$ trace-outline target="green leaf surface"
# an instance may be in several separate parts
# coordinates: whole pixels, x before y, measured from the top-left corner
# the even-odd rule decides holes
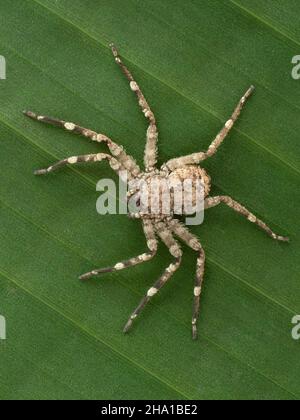
[[[7,61],[7,80],[0,80],[0,312],[7,320],[7,341],[0,341],[0,399],[298,399],[300,395],[300,372],[299,343],[291,338],[291,318],[300,311],[299,261],[300,83],[291,77],[292,57],[299,52],[300,41],[298,4],[297,0],[200,0],[125,0],[14,0],[0,4],[0,53]],[[104,177],[117,178],[106,164],[68,168],[45,178],[33,177],[33,170],[65,157],[106,150],[100,146],[56,128],[39,124],[24,117],[21,111],[26,109],[76,122],[108,135],[120,143],[142,163],[146,124],[126,81],[112,58],[108,43],[115,42],[151,105],[158,120],[160,164],[170,158],[206,149],[248,86],[254,83],[256,90],[236,126],[216,156],[204,164],[213,179],[213,194],[228,194],[245,205],[279,233],[291,236],[291,244],[276,243],[254,226],[223,206],[207,211],[204,225],[192,228],[207,251],[205,286],[202,300],[199,341],[192,342],[190,328],[196,255],[186,247],[183,266],[144,312],[129,335],[122,335],[122,327],[144,293],[154,282],[171,259],[163,245],[152,262],[84,283],[78,281],[78,275],[96,267],[107,266],[144,252],[146,246],[140,223],[121,215],[99,216],[96,212],[96,181]]]

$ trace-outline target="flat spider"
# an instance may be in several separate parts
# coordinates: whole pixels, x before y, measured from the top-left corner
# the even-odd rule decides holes
[[[98,162],[107,160],[113,170],[119,173],[125,170],[129,173],[129,180],[140,178],[146,180],[152,177],[165,178],[176,177],[182,180],[190,178],[201,180],[204,186],[205,196],[204,208],[207,209],[223,203],[247,218],[251,222],[256,224],[275,240],[288,241],[288,238],[276,234],[262,221],[240,204],[228,196],[221,196],[209,197],[210,185],[210,178],[204,169],[200,168],[199,163],[214,155],[221,144],[234,125],[246,101],[255,89],[252,85],[240,100],[231,117],[213,141],[206,152],[200,152],[170,160],[162,166],[160,170],[156,169],[157,159],[157,143],[158,135],[155,117],[138,85],[130,72],[122,61],[115,47],[111,45],[112,52],[115,60],[129,81],[131,90],[135,93],[142,111],[149,123],[147,131],[147,139],[144,160],[145,172],[143,172],[132,157],[126,154],[122,147],[115,143],[105,135],[77,125],[73,123],[44,116],[40,116],[27,110],[24,115],[36,120],[63,128],[70,132],[80,134],[100,143],[105,142],[111,154],[100,153],[71,157],[60,161],[46,169],[36,170],[35,175],[48,174],[68,164],[75,164],[83,162]],[[165,243],[174,259],[173,263],[169,265],[162,275],[148,291],[130,317],[124,328],[124,332],[128,332],[134,321],[146,305],[171,277],[180,266],[182,258],[182,249],[173,236],[177,237],[198,253],[196,275],[194,289],[194,297],[192,323],[192,335],[195,340],[197,336],[197,321],[199,313],[201,292],[204,274],[205,253],[199,240],[180,222],[174,218],[174,211],[169,214],[145,214],[141,212],[133,215],[142,220],[144,232],[147,242],[148,252],[137,257],[118,263],[112,267],[94,270],[81,276],[80,279],[86,279],[104,273],[113,272],[151,260],[156,255],[159,238]]]

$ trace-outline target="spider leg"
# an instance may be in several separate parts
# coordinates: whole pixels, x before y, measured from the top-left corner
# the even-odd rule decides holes
[[[80,126],[72,122],[69,122],[62,120],[46,116],[39,115],[31,111],[24,111],[24,115],[34,120],[47,124],[62,128],[67,131],[75,133],[91,139],[91,140],[100,142],[105,141],[105,138],[110,140],[103,135],[103,140],[100,133],[99,138],[97,140],[98,133],[89,129]]]
[[[128,332],[132,325],[134,320],[136,319],[143,309],[151,299],[166,283],[172,276],[179,267],[181,263],[181,257],[175,259],[175,262],[171,263],[160,278],[155,283],[147,292],[147,293],[141,301],[137,308],[133,312],[126,324],[123,331],[126,333]]]
[[[176,258],[176,264],[171,264],[168,268],[165,273],[166,277],[163,276],[148,292],[147,294],[141,302],[139,306],[133,313],[130,318],[125,327],[124,332],[127,332],[131,326],[133,321],[142,310],[143,308],[148,302],[152,296],[156,293],[155,290],[159,290],[172,275],[179,266],[181,261],[182,255],[182,251],[179,243],[175,239],[169,227],[166,222],[159,222],[155,227],[155,231],[162,241],[167,247],[171,255]],[[176,265],[178,262],[178,267]]]
[[[151,171],[155,168],[157,161],[157,142],[158,134],[157,130],[155,117],[140,88],[134,79],[131,73],[127,68],[120,57],[116,48],[112,43],[110,46],[116,62],[117,63],[128,80],[129,81],[131,90],[134,91],[138,99],[138,102],[145,116],[149,122],[149,126],[147,130],[147,141],[145,151],[144,161],[145,165],[147,171]]]
[[[197,265],[195,281],[194,290],[193,316],[192,319],[192,333],[193,339],[197,339],[197,322],[199,317],[200,307],[200,301],[204,277],[205,263],[205,252],[202,246],[197,237],[190,232],[186,227],[177,220],[173,219],[169,224],[171,230],[183,241],[191,248],[199,253],[197,260]]]
[[[238,213],[246,217],[250,222],[254,223],[262,229],[271,237],[276,240],[286,242],[290,239],[287,237],[280,236],[274,233],[266,223],[259,219],[242,205],[228,196],[217,196],[215,197],[208,197],[205,201],[205,209],[211,208],[223,203],[230,207]]]
[[[80,280],[86,280],[97,275],[117,271],[137,265],[150,260],[154,257],[157,251],[157,241],[152,223],[149,221],[144,221],[143,223],[144,233],[147,241],[147,245],[150,252],[146,253],[122,262],[117,263],[116,266],[99,269],[94,270],[80,276]]]
[[[107,154],[101,153],[96,154],[90,154],[70,157],[57,162],[48,168],[36,170],[34,173],[36,175],[42,175],[50,173],[62,168],[63,167],[70,164],[74,164],[92,162],[99,162],[106,159],[109,163],[112,169],[119,172],[121,165],[117,160],[111,156]]]
[[[173,159],[169,161],[163,166],[172,171],[176,169],[185,165],[196,164],[201,162],[214,155],[217,151],[220,146],[231,130],[234,124],[237,120],[246,101],[250,97],[254,90],[254,86],[251,86],[240,100],[233,113],[229,120],[225,124],[221,131],[218,134],[211,144],[206,152],[193,153],[193,154]]]
[[[166,223],[162,222],[157,223],[156,232],[157,234],[165,244],[169,250],[172,256],[176,258],[180,258],[182,256],[182,252],[181,248],[179,244],[174,238],[172,233],[169,227]]]
[[[64,129],[67,131],[82,135],[83,136],[99,143],[104,142],[108,147],[111,153],[122,165],[127,171],[128,169],[130,175],[136,176],[140,173],[140,169],[135,160],[124,151],[122,147],[113,142],[110,138],[105,135],[83,127],[71,122],[67,122],[63,120],[57,119],[51,117],[38,115],[30,111],[24,111],[24,114],[30,118],[44,123],[59,127]]]
[[[124,332],[128,332],[132,325],[134,320],[150,300],[171,277],[173,274],[179,267],[181,263],[182,251],[179,244],[174,238],[168,226],[165,222],[159,222],[156,226],[152,225],[155,230],[156,234],[158,235],[168,248],[171,254],[171,255],[175,257],[175,263],[172,263],[165,271],[161,278],[155,283],[153,287],[149,289],[147,293],[129,319],[124,329]]]
[[[200,301],[204,277],[205,263],[205,252],[203,248],[201,248],[199,255],[197,259],[197,267],[195,280],[194,295],[193,313],[192,322],[192,333],[193,339],[197,339],[197,322],[199,317],[200,307]]]
[[[172,219],[169,223],[169,227],[172,232],[184,242],[191,248],[196,251],[200,251],[202,247],[201,246],[197,237],[189,231],[187,227],[177,219]]]

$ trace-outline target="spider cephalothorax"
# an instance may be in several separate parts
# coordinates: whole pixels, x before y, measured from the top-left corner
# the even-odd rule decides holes
[[[204,198],[208,196],[210,189],[210,178],[204,169],[194,165],[187,165],[171,171],[165,166],[160,170],[154,170],[150,172],[143,172],[136,178],[134,178],[130,181],[128,194],[128,201],[133,203],[133,208],[129,204],[129,216],[133,218],[138,218],[143,219],[160,217],[160,218],[177,215],[191,215],[200,210],[201,206],[204,202]]]
[[[209,197],[210,187],[210,178],[204,169],[199,166],[200,162],[214,155],[236,121],[244,104],[254,90],[252,85],[240,100],[231,117],[227,122],[213,141],[206,152],[197,152],[193,154],[173,159],[164,164],[161,169],[157,169],[157,130],[155,117],[138,85],[134,80],[132,75],[122,61],[115,47],[111,45],[112,51],[116,61],[129,81],[131,90],[136,94],[140,106],[149,124],[147,132],[147,138],[144,161],[145,168],[143,172],[134,159],[126,153],[122,147],[115,143],[107,136],[69,122],[35,114],[29,111],[24,113],[31,118],[66,129],[67,131],[80,134],[94,141],[106,143],[110,153],[102,153],[71,157],[58,162],[46,169],[42,169],[35,172],[36,175],[47,174],[68,164],[75,164],[83,162],[99,162],[104,160],[108,161],[112,169],[121,175],[126,170],[129,185],[134,181],[145,181],[149,193],[149,186],[153,180],[175,182],[192,181],[192,190],[195,191],[196,181],[201,181],[203,188],[204,209],[208,209],[223,203],[247,218],[251,222],[256,224],[275,240],[288,241],[288,238],[276,234],[262,221],[240,204],[228,196],[221,196]],[[135,319],[150,300],[171,277],[181,264],[182,252],[180,245],[175,238],[176,237],[198,253],[194,290],[194,298],[192,322],[192,332],[193,338],[197,338],[197,321],[199,313],[201,292],[204,275],[205,253],[198,238],[189,231],[186,226],[174,217],[175,211],[174,206],[176,194],[172,195],[170,210],[163,210],[164,199],[162,194],[158,196],[158,210],[131,212],[131,217],[141,218],[147,243],[148,251],[137,257],[116,264],[112,267],[94,270],[79,277],[85,279],[104,273],[116,271],[148,261],[154,257],[157,251],[158,239],[165,243],[174,259],[162,275],[147,292],[125,325],[124,332],[128,331]],[[135,197],[137,202],[141,202],[141,191],[139,187],[129,190],[128,198]],[[150,197],[154,194],[150,187]]]

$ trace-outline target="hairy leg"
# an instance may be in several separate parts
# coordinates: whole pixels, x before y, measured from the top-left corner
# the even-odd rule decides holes
[[[205,252],[197,238],[189,232],[187,228],[182,225],[175,223],[170,222],[169,226],[164,223],[158,223],[157,233],[169,249],[171,254],[176,257],[182,257],[182,251],[180,246],[173,236],[172,231],[180,238],[185,242],[193,249],[199,251],[199,256],[197,259],[197,264],[194,291],[193,316],[192,319],[192,335],[193,339],[197,339],[197,321],[199,317],[200,307],[200,299],[202,290],[202,286],[204,278],[205,260]]]
[[[182,256],[182,252],[181,248],[179,244],[174,238],[172,232],[167,224],[163,222],[159,222],[156,227],[156,232],[157,234],[161,239],[167,247],[172,256],[176,258],[180,258]]]
[[[230,207],[238,213],[246,217],[250,222],[254,223],[262,229],[271,237],[276,240],[288,242],[289,238],[277,235],[269,227],[266,223],[259,219],[242,205],[228,196],[217,196],[215,197],[208,197],[205,201],[205,209],[211,208],[223,203]]]
[[[251,95],[254,90],[254,86],[251,86],[240,100],[233,113],[230,119],[227,121],[222,129],[211,144],[206,152],[193,153],[193,154],[173,159],[164,164],[163,168],[165,167],[171,171],[183,166],[193,164],[197,164],[206,159],[214,155],[232,128],[234,124],[237,120],[246,101]]]
[[[155,168],[157,160],[157,142],[158,134],[157,130],[155,117],[140,88],[134,79],[131,73],[127,68],[120,57],[116,48],[113,44],[110,44],[116,62],[119,66],[125,75],[129,82],[131,90],[135,93],[138,99],[138,102],[145,116],[149,122],[149,126],[147,132],[147,142],[145,150],[144,162],[147,171],[151,171]]]
[[[107,154],[101,153],[96,154],[90,154],[70,157],[57,162],[47,168],[37,170],[33,173],[36,175],[42,175],[50,173],[62,168],[67,165],[71,165],[81,163],[95,162],[99,162],[103,160],[108,160],[111,167],[114,171],[120,171],[120,163],[116,159],[111,156]]]
[[[205,265],[205,252],[203,248],[202,247],[199,253],[199,257],[197,259],[197,264],[195,281],[194,292],[193,316],[192,319],[192,335],[193,339],[197,339],[197,322],[199,317],[200,309],[200,301],[204,277]]]
[[[124,328],[124,333],[127,333],[131,327],[134,321],[142,311],[147,304],[151,299],[166,283],[172,276],[179,267],[181,263],[181,258],[177,258],[174,263],[170,264],[163,274],[159,279],[147,292],[147,293],[141,301],[137,308],[133,312],[129,319]]]
[[[194,295],[193,312],[192,321],[192,333],[193,339],[197,339],[197,322],[199,317],[200,307],[200,301],[204,277],[205,265],[205,252],[202,246],[197,237],[190,232],[184,225],[174,218],[169,224],[170,228],[173,232],[177,236],[191,248],[199,253],[197,260],[196,277],[195,276]]]
[[[134,258],[124,261],[120,262],[115,265],[111,267],[96,269],[81,276],[80,279],[85,280],[98,275],[101,274],[118,271],[127,268],[137,265],[150,260],[154,257],[157,251],[157,240],[155,234],[154,228],[151,221],[144,221],[143,225],[145,237],[146,237],[148,247],[150,252],[142,254]]]
[[[172,219],[168,224],[169,227],[172,232],[192,249],[198,252],[202,249],[202,247],[197,237],[189,231],[187,227],[177,219]]]
[[[107,145],[112,155],[121,163],[123,168],[128,171],[131,176],[137,176],[140,172],[140,168],[132,157],[126,154],[122,147],[113,142],[110,138],[105,135],[83,127],[71,122],[67,122],[63,120],[57,119],[51,117],[38,115],[30,111],[25,111],[24,114],[30,118],[41,122],[62,128],[67,131],[79,134],[92,140],[100,143],[103,142]]]

